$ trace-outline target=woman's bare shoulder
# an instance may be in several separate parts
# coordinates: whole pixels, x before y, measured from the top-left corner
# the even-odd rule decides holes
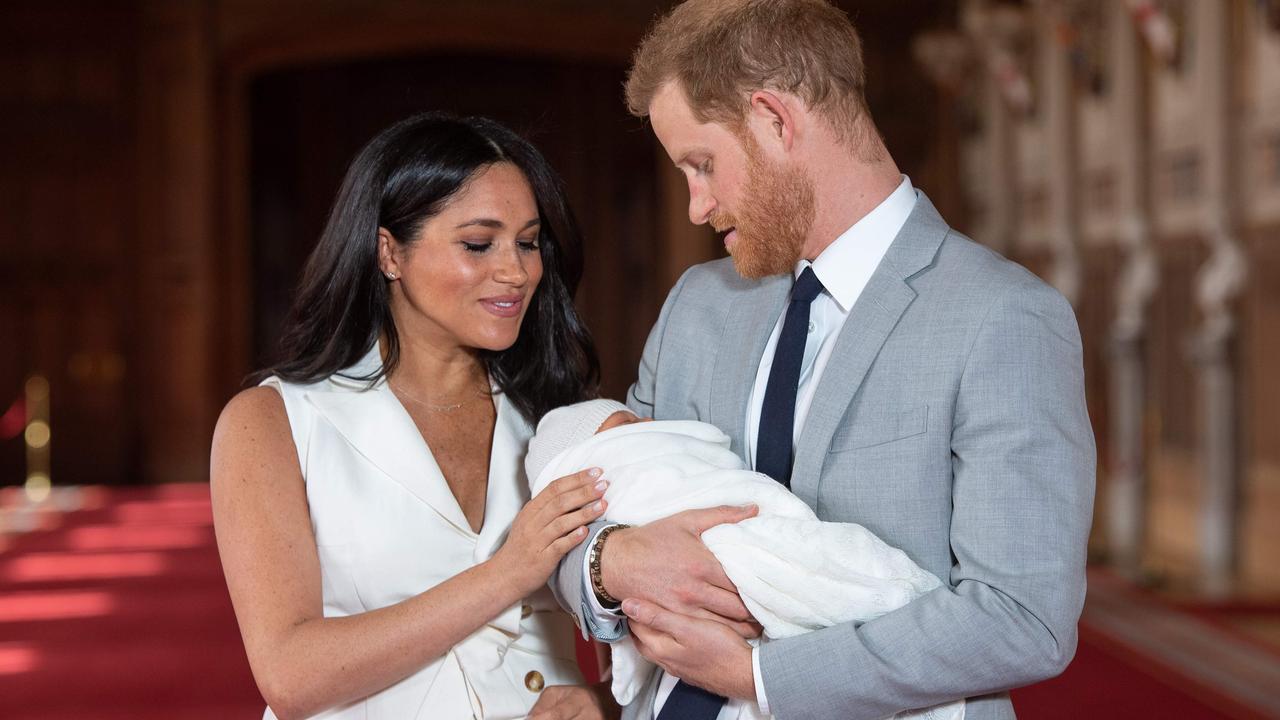
[[[236,394],[225,406],[218,420],[218,428],[236,431],[263,431],[273,429],[288,428],[288,419],[282,396],[275,388],[259,386],[243,390]]]
[[[283,400],[279,392],[269,387],[254,387],[240,392],[227,403],[218,419],[213,438],[213,456],[215,475],[221,461],[246,461],[259,466],[291,461],[296,467],[296,460],[288,417]]]

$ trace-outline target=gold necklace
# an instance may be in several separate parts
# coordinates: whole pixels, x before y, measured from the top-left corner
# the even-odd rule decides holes
[[[397,394],[423,407],[432,412],[449,413],[459,409],[471,401],[475,397],[488,397],[490,393],[485,393],[477,389],[472,396],[468,396],[459,402],[451,404],[439,405],[426,402],[405,391],[402,387],[392,384],[388,380],[388,386]]]

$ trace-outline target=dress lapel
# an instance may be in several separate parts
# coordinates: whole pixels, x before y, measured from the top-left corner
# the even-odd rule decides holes
[[[495,398],[497,415],[490,459],[485,514],[474,557],[477,563],[488,560],[505,540],[516,514],[530,499],[529,484],[522,464],[531,432],[528,424],[502,393],[496,393]]]
[[[878,354],[900,319],[917,295],[907,280],[931,265],[949,229],[927,197],[921,191],[915,208],[851,310],[840,332],[827,365],[821,377],[798,441],[791,483],[792,491],[810,506],[816,508],[819,480],[828,447],[834,434]]]
[[[375,374],[381,365],[376,343],[370,353],[356,365],[306,393],[306,398],[329,424],[364,458],[431,508],[458,531],[468,536],[475,537],[427,445],[413,421],[383,379],[372,386],[357,379]]]
[[[730,435],[732,451],[745,458],[744,439],[747,404],[765,346],[786,302],[792,282],[788,276],[774,276],[761,281],[741,298],[726,298],[732,302],[718,348],[712,378],[712,388],[708,421]]]

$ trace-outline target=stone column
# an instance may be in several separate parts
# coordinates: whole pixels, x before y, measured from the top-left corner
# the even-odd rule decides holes
[[[1113,126],[1116,134],[1118,238],[1125,260],[1116,285],[1116,309],[1111,326],[1110,417],[1112,455],[1108,484],[1107,538],[1113,563],[1118,571],[1132,579],[1139,575],[1146,527],[1147,469],[1145,423],[1147,373],[1144,360],[1148,305],[1159,283],[1156,250],[1151,241],[1148,157],[1146,122],[1148,107],[1144,68],[1144,52],[1126,5],[1108,2],[1107,28],[1110,35],[1108,64],[1112,71],[1111,104]]]
[[[1042,76],[1044,87],[1040,96],[1044,103],[1048,150],[1049,232],[1052,260],[1048,281],[1074,306],[1078,302],[1083,281],[1083,272],[1079,249],[1080,230],[1078,188],[1078,142],[1074,71],[1067,48],[1060,40],[1060,28],[1066,21],[1066,8],[1062,3],[1043,1],[1037,5],[1035,32],[1043,70]]]
[[[1205,194],[1203,232],[1210,255],[1196,276],[1196,300],[1203,320],[1193,339],[1193,357],[1199,368],[1202,469],[1202,501],[1200,507],[1200,578],[1204,592],[1211,597],[1223,597],[1232,591],[1238,556],[1238,501],[1240,478],[1236,362],[1236,327],[1235,301],[1242,290],[1246,274],[1244,251],[1235,235],[1237,215],[1235,186],[1236,150],[1232,134],[1234,114],[1231,13],[1233,2],[1199,2],[1193,4],[1198,35],[1198,93],[1203,109],[1202,120]]]
[[[1012,47],[1027,31],[1024,13],[1011,7],[992,8],[985,0],[966,0],[961,9],[961,28],[972,49],[973,59],[968,66],[981,71],[979,93],[982,99],[981,111],[984,122],[986,160],[984,172],[987,189],[986,220],[979,240],[1006,256],[1012,252],[1017,227],[1017,179],[1014,113],[1024,113],[1031,100],[1025,78],[1017,74]]]
[[[989,181],[988,210],[988,237],[984,239],[993,249],[1007,256],[1012,251],[1017,224],[1014,133],[1008,104],[1003,98],[997,82],[989,72],[984,77],[984,113],[987,123],[987,169]]]

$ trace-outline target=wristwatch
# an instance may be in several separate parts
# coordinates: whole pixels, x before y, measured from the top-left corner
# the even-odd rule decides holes
[[[588,559],[589,578],[593,589],[602,606],[608,609],[616,609],[622,602],[610,595],[606,590],[603,583],[601,569],[601,557],[605,541],[611,533],[617,530],[630,527],[624,523],[606,527],[597,535],[589,550]]]

